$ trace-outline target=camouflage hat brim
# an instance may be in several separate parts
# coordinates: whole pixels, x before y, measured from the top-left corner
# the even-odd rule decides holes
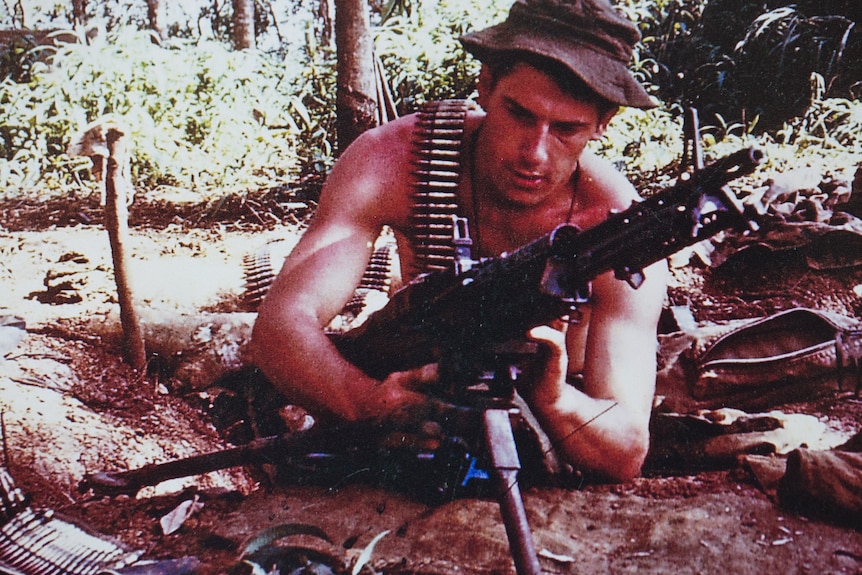
[[[629,69],[633,46],[640,37],[633,24],[619,15],[608,3],[579,0],[565,3],[553,0],[519,0],[512,8],[506,21],[483,30],[464,35],[459,39],[466,50],[482,61],[488,61],[503,53],[527,53],[551,59],[567,67],[598,95],[615,104],[640,108],[651,108],[658,105],[635,78]]]

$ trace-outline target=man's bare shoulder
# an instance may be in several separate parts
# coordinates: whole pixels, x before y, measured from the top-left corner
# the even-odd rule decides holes
[[[413,132],[416,121],[415,115],[403,117],[362,133],[347,149],[342,155],[336,166],[343,169],[345,167],[352,169],[362,166],[373,169],[368,176],[379,176],[395,170],[403,169],[411,161]]]
[[[582,171],[581,182],[583,189],[581,193],[585,195],[588,203],[599,204],[612,209],[623,209],[628,207],[632,202],[640,199],[639,195],[634,187],[628,179],[614,167],[612,163],[606,159],[598,156],[590,151],[585,150],[581,158],[581,167]]]
[[[397,224],[403,219],[408,201],[413,163],[413,131],[416,120],[414,116],[406,116],[363,133],[343,152],[327,179],[321,199],[321,207],[325,210],[329,206],[341,211],[346,204],[351,208],[351,213],[368,216],[373,224]]]

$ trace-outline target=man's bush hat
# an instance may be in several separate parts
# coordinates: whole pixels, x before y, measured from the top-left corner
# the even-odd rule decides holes
[[[464,35],[460,39],[465,49],[481,61],[490,61],[496,54],[523,52],[548,58],[566,66],[598,95],[615,104],[641,108],[656,107],[655,102],[628,69],[634,46],[641,37],[634,24],[622,15],[606,0],[517,0],[503,23]]]

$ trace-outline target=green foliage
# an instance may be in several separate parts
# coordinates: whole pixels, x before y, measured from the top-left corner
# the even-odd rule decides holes
[[[18,37],[10,40],[0,46],[0,78],[10,77],[16,82],[29,82],[31,65],[38,60],[39,52],[38,43],[32,34],[23,33]]]
[[[860,83],[860,39],[854,27],[854,14],[859,14],[853,2],[826,3],[773,0],[762,2],[751,0],[660,0],[652,6],[647,0],[621,0],[628,12],[639,19],[644,36],[639,59],[655,61],[656,72],[651,79],[655,91],[668,101],[698,108],[703,119],[711,121],[718,115],[733,122],[758,122],[758,131],[779,129],[786,120],[803,115],[815,96],[809,83],[813,74],[823,77],[829,97],[854,97]]]
[[[295,179],[297,162],[296,137],[307,123],[297,111],[303,103],[292,95],[293,79],[285,77],[283,68],[261,54],[251,51],[236,52],[217,42],[203,41],[196,43],[177,41],[165,47],[153,44],[148,33],[122,29],[98,42],[63,44],[53,56],[51,66],[41,62],[31,67],[32,80],[24,85],[7,80],[0,87],[0,101],[6,116],[0,141],[0,183],[9,195],[28,188],[52,185],[67,189],[74,181],[74,173],[83,174],[86,162],[68,159],[64,151],[71,138],[88,123],[107,115],[115,117],[129,129],[133,149],[132,173],[136,186],[148,189],[172,185],[207,195],[276,185]]]
[[[137,190],[157,196],[176,189],[193,192],[200,201],[231,192],[319,183],[332,165],[335,116],[335,54],[315,44],[315,22],[306,14],[295,28],[306,31],[307,41],[299,48],[276,52],[233,51],[226,41],[174,39],[157,46],[147,33],[128,28],[54,49],[10,47],[3,57],[22,73],[0,80],[0,188],[7,197],[38,191],[65,193],[95,184],[90,181],[89,160],[66,156],[65,149],[75,134],[91,122],[108,114],[129,127],[132,146],[132,173]],[[461,49],[459,35],[503,19],[512,0],[438,0],[390,0],[381,4],[380,21],[374,28],[375,45],[402,114],[409,113],[426,100],[471,96],[478,63]],[[773,166],[788,160],[790,148],[814,162],[816,151],[850,165],[859,164],[862,112],[858,100],[823,99],[824,90],[812,82],[814,102],[806,114],[765,135],[753,137],[754,123],[700,113],[707,161],[753,141],[766,148]],[[637,182],[676,172],[683,150],[681,108],[670,101],[655,110],[622,109],[603,138],[593,146]],[[617,5],[637,22],[644,37],[635,54],[632,70],[654,95],[659,81],[666,81],[657,47],[687,37],[698,25],[707,0],[616,0]],[[721,66],[698,72],[703,81],[722,82]]]
[[[762,126],[774,127],[788,118],[805,114],[812,102],[818,86],[811,78],[819,78],[821,87],[837,85],[835,79],[843,78],[860,79],[859,71],[845,68],[849,61],[843,58],[848,36],[854,26],[853,22],[841,16],[807,17],[793,7],[788,6],[769,11],[757,17],[751,24],[744,38],[740,40],[734,51],[735,68],[732,79],[738,94],[739,106],[760,117]],[[834,90],[830,96],[844,95],[843,90]]]
[[[26,84],[7,80],[0,84],[0,102],[7,118],[0,128],[0,183],[7,197],[34,190],[67,193],[83,183],[93,188],[86,159],[68,157],[64,150],[77,132],[96,119],[111,115],[128,127],[132,146],[132,174],[136,188],[158,194],[174,188],[193,192],[202,200],[225,193],[286,185],[304,176],[323,176],[332,165],[335,115],[335,58],[329,50],[312,48],[314,22],[307,21],[308,49],[289,52],[282,61],[273,53],[235,52],[224,41],[175,39],[157,46],[148,33],[125,27],[78,43],[61,45],[49,58],[30,64]],[[464,54],[456,38],[470,28],[482,26],[504,14],[509,0],[499,0],[491,7],[477,0],[466,3],[445,0],[438,3],[404,2],[377,31],[377,48],[404,113],[426,100],[469,95],[478,64]]]
[[[468,97],[473,91],[475,76],[478,71],[478,63],[465,52],[458,41],[458,36],[475,29],[479,29],[504,17],[511,2],[505,0],[479,1],[440,0],[439,2],[413,2],[385,20],[375,32],[375,48],[384,65],[387,79],[392,87],[401,113],[409,113],[426,101]]]
[[[756,40],[764,40],[764,33],[771,26],[789,28],[783,17],[789,10],[779,11],[758,21],[747,39],[744,33],[763,8],[760,3],[739,1],[737,11],[730,11],[716,1],[712,7],[719,14],[707,22],[702,16],[709,3],[704,0],[617,0],[617,5],[639,25],[643,38],[635,56],[633,69],[653,95],[684,90],[693,95],[689,100],[700,109],[703,152],[707,162],[746,146],[757,145],[766,151],[767,161],[753,178],[803,165],[812,166],[826,173],[842,166],[851,171],[862,162],[862,104],[857,100],[824,97],[829,80],[814,74],[809,80],[812,103],[803,114],[766,132],[755,116],[744,122],[738,117],[743,105],[730,106],[735,113],[726,117],[710,108],[708,102],[720,98],[737,103],[743,86],[729,78],[736,64],[723,55],[737,50],[752,56]],[[595,147],[644,189],[677,175],[684,148],[681,106],[670,100],[652,111],[624,110],[613,120],[605,136]],[[801,26],[794,29],[797,36],[777,34],[774,46],[787,47],[810,31]],[[786,88],[788,83],[774,79],[770,82],[761,77],[748,79],[761,90]],[[780,51],[770,56],[763,52],[754,59],[773,66],[786,52]],[[674,75],[666,66],[675,62],[685,74]],[[689,42],[693,34],[710,40],[699,44]],[[726,46],[717,44],[725,37],[736,38]],[[837,23],[833,20],[819,19],[816,24]],[[823,58],[833,53],[823,48]]]
[[[849,158],[856,157],[855,162],[848,162],[847,167],[854,167],[860,163],[862,156],[862,103],[842,98],[816,99],[804,116],[784,125],[775,135],[776,142],[795,148],[799,156],[807,155],[836,156]]]
[[[280,64],[285,67],[285,75],[291,82],[283,88],[290,94],[291,106],[298,121],[300,132],[298,136],[298,160],[301,173],[307,177],[318,178],[324,177],[334,161],[336,130],[336,66],[335,55],[324,50],[308,50],[302,58],[286,60]]]
[[[599,154],[615,162],[620,170],[631,175],[653,172],[676,161],[682,155],[683,145],[682,117],[664,108],[645,110],[633,108],[624,108],[613,118],[603,138],[593,146]]]

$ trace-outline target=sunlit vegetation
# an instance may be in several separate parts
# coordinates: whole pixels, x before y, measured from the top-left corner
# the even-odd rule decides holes
[[[294,25],[307,32],[305,49],[234,51],[222,36],[196,37],[189,28],[159,43],[132,21],[109,32],[49,47],[17,43],[0,49],[0,197],[55,195],[95,188],[87,159],[67,156],[66,148],[72,137],[89,123],[109,115],[127,125],[133,146],[132,177],[139,194],[155,197],[177,191],[203,201],[231,193],[300,187],[309,176],[324,176],[332,164],[335,147],[335,50],[314,43],[318,26],[311,11]],[[853,169],[862,161],[862,108],[852,90],[838,97],[826,89],[832,78],[811,72],[801,97],[806,103],[797,115],[764,127],[755,104],[747,108],[738,79],[732,86],[737,103],[729,113],[704,100],[732,68],[727,53],[718,56],[714,45],[696,44],[685,53],[704,59],[689,75],[669,73],[669,46],[698,33],[705,0],[619,0],[620,7],[638,21],[644,37],[632,68],[663,105],[651,111],[622,110],[596,147],[638,182],[676,175],[683,149],[682,119],[685,106],[703,103],[702,136],[707,160],[744,145],[756,144],[766,148],[773,170],[806,163],[826,170]],[[471,96],[478,65],[460,49],[456,38],[465,31],[501,19],[510,4],[509,0],[459,2],[454,0],[427,1],[384,2],[386,10],[374,13],[375,48],[400,114],[409,113],[425,100]],[[802,43],[816,22],[802,27],[797,16],[786,11],[761,18],[736,46],[738,59],[755,61],[781,44],[772,34],[786,34],[785,43]]]

